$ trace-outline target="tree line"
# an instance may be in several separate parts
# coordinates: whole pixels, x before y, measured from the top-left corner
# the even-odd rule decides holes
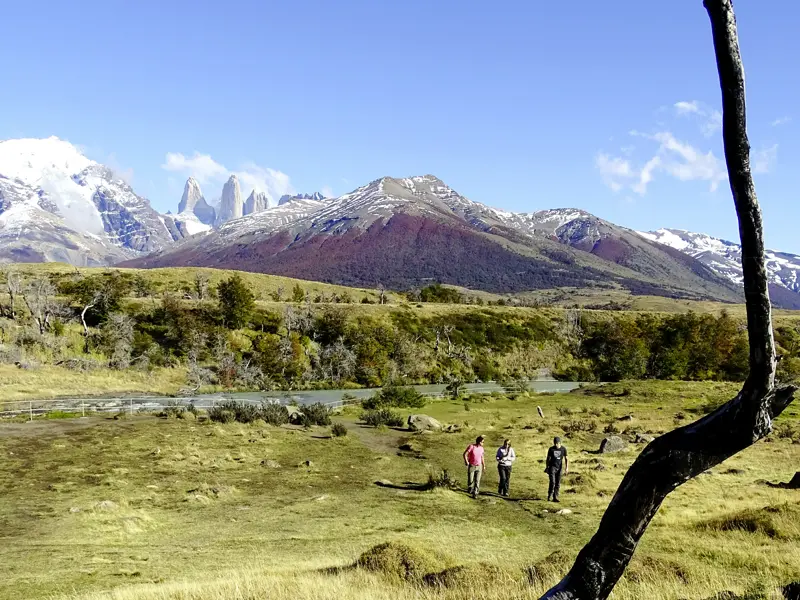
[[[562,380],[607,381],[634,379],[743,380],[747,371],[747,334],[744,325],[724,312],[720,316],[693,313],[670,315],[535,310],[503,312],[479,305],[429,314],[409,304],[397,305],[387,312],[372,314],[338,305],[319,306],[298,283],[281,308],[257,303],[252,288],[236,273],[212,287],[204,276],[191,281],[192,295],[165,291],[156,299],[143,276],[127,277],[113,270],[88,276],[28,277],[9,270],[4,274],[5,297],[0,304],[0,362],[22,365],[55,364],[78,369],[106,368],[113,369],[178,367],[186,369],[188,390],[209,386],[249,389],[293,389],[315,387],[382,386],[393,382],[425,383],[522,380],[536,377],[543,368]],[[781,376],[790,379],[800,377],[800,328],[784,327],[775,332],[785,360],[781,362]]]

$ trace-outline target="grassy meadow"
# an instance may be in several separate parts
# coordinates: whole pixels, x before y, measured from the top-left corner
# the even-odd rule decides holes
[[[0,599],[114,600],[407,599],[535,598],[557,581],[592,534],[621,477],[644,445],[631,443],[625,453],[593,455],[608,428],[628,439],[635,433],[659,434],[696,418],[736,393],[739,385],[722,383],[625,382],[585,388],[569,394],[438,400],[417,411],[462,428],[456,433],[420,434],[361,426],[355,407],[335,417],[349,429],[345,437],[331,437],[329,429],[214,423],[187,413],[184,418],[112,417],[0,424],[0,490]],[[800,406],[792,406],[778,421],[774,435],[672,493],[654,520],[614,598],[667,600],[709,598],[728,589],[745,598],[771,598],[778,586],[800,579],[800,491],[771,488],[766,482],[787,482],[800,467]],[[447,469],[463,489],[462,450],[479,432],[487,435],[487,457],[508,436],[517,450],[509,500],[496,496],[497,470],[490,464],[477,502],[460,490],[424,485]],[[561,505],[547,504],[543,459],[552,436],[561,434],[570,452],[571,472],[563,484]],[[573,512],[556,515],[553,507]]]

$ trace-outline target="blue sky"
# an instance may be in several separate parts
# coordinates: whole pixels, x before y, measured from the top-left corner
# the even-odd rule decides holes
[[[510,1],[496,5],[468,0],[229,2],[80,1],[73,3],[32,1],[5,5],[0,43],[0,138],[57,136],[82,146],[90,157],[119,169],[160,211],[175,210],[187,175],[197,175],[209,200],[216,198],[229,171],[241,173],[246,195],[255,183],[275,194],[288,190],[341,194],[378,177],[433,173],[470,199],[518,212],[573,205],[637,230],[670,227],[690,229],[736,240],[739,236],[724,169],[718,118],[719,90],[708,21],[701,0],[552,3]],[[800,69],[800,4],[793,0],[736,1],[748,90],[749,128],[769,247],[800,253],[797,235],[800,144]]]

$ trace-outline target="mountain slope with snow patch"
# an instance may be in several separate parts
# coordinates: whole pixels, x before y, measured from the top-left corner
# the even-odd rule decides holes
[[[21,139],[0,141],[0,239],[4,242],[0,248],[0,261],[64,261],[79,265],[106,264],[163,249],[188,233],[170,216],[161,215],[151,207],[149,201],[137,195],[129,185],[106,167],[85,157],[80,150],[68,142],[53,137],[45,139]]]

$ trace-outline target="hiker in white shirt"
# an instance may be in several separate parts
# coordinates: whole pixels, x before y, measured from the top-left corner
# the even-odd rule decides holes
[[[502,496],[509,497],[509,487],[512,468],[512,465],[516,458],[515,450],[511,447],[510,440],[506,439],[501,447],[497,450],[496,459],[498,463],[499,481],[498,493]]]

